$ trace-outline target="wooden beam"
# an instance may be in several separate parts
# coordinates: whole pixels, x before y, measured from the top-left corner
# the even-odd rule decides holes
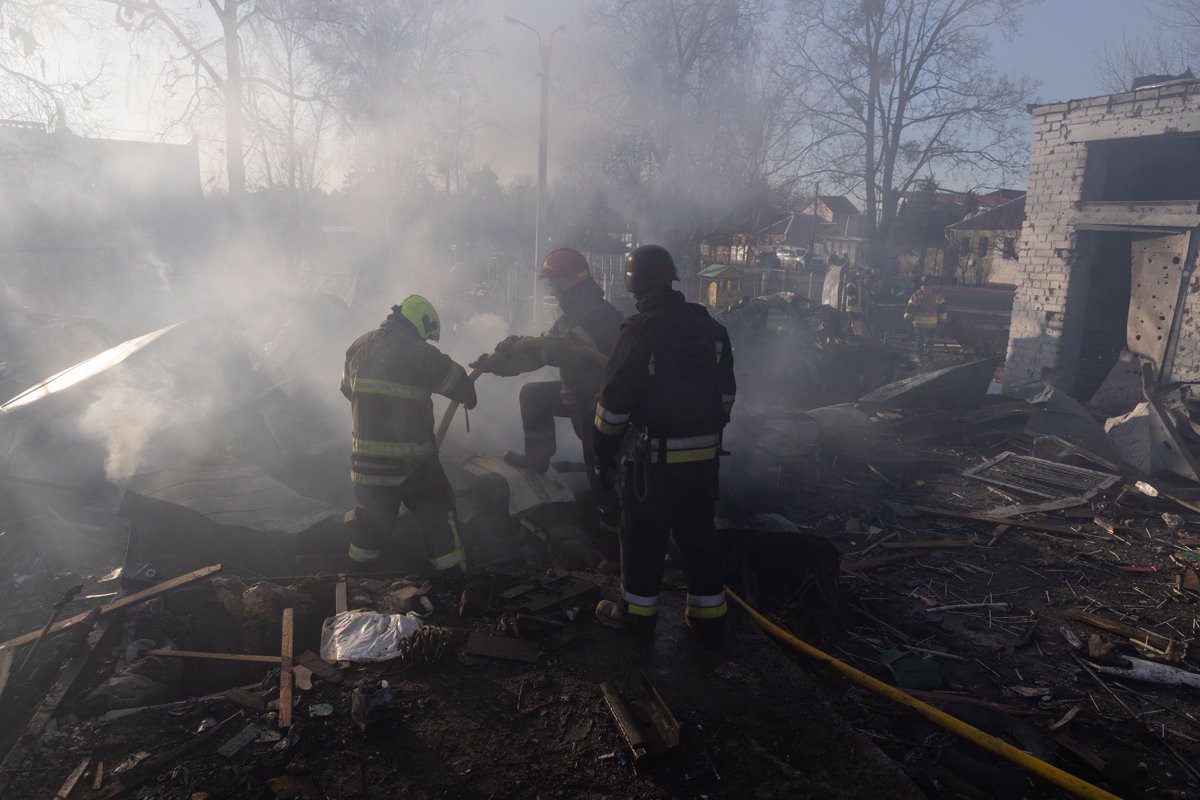
[[[1022,520],[1004,517],[998,517],[930,507],[914,506],[913,511],[923,514],[995,525],[1008,525],[1012,527],[1049,533],[1077,538],[1085,538],[1085,535],[1065,526],[1034,521]]]
[[[247,654],[215,653],[166,649],[156,649],[147,651],[146,656],[161,656],[200,659],[253,662],[271,664],[276,664],[280,661],[277,656]]]
[[[41,736],[47,724],[57,711],[61,702],[73,688],[82,673],[91,668],[97,650],[114,620],[113,616],[100,620],[88,636],[81,650],[61,671],[56,681],[46,693],[35,711],[26,724],[20,736],[0,763],[0,797],[5,797],[10,781],[17,773],[11,771],[19,768],[30,755],[30,748]],[[98,610],[94,609],[89,615],[93,619],[98,617]]]
[[[215,564],[185,574],[101,606],[98,612],[104,617],[116,611],[158,596],[171,590],[209,576],[221,570],[221,564]],[[43,633],[40,629],[0,643],[0,650],[11,649],[36,640]],[[91,612],[85,612],[55,623],[45,634],[49,635],[81,623],[87,619]]]
[[[84,758],[80,762],[69,775],[58,791],[54,796],[55,800],[67,800],[75,788],[90,763],[90,758]]]
[[[10,649],[0,649],[0,697],[2,697],[10,675],[14,657],[14,652]]]
[[[1087,624],[1116,635],[1147,644],[1159,651],[1166,652],[1174,648],[1185,647],[1188,660],[1200,660],[1200,648],[1194,643],[1186,643],[1134,627],[1109,618],[1075,609],[1066,609],[1063,614],[1068,618]]]
[[[293,608],[283,609],[280,666],[279,723],[279,728],[289,728],[292,722],[293,678],[292,668],[293,652]]]
[[[345,574],[339,574],[335,588],[335,613],[345,613],[348,609],[347,583]]]

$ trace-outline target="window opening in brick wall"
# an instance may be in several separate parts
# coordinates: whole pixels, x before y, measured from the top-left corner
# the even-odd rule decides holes
[[[1015,236],[1006,235],[1001,238],[1001,246],[1002,248],[1001,255],[1004,260],[1018,260],[1017,244],[1017,240]]]
[[[1092,142],[1088,144],[1087,174],[1083,200],[1144,202],[1200,199],[1200,134],[1178,134]]]
[[[990,244],[990,239],[986,236],[980,236],[977,241],[977,253],[980,258],[986,257],[987,256]]]

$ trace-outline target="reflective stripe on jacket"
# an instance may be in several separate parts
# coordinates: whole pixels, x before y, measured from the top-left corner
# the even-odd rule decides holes
[[[910,319],[914,326],[924,328],[934,328],[946,320],[945,298],[935,290],[929,287],[922,287],[911,295],[906,306],[905,319]]]
[[[630,424],[646,432],[649,461],[669,464],[717,458],[721,433],[728,420],[736,394],[732,351],[726,330],[699,305],[686,303],[681,293],[664,289],[639,300],[640,313],[628,319],[623,326],[609,364],[596,411],[594,444],[598,465],[611,466],[615,461],[622,436]]]
[[[361,485],[399,485],[420,461],[436,454],[431,394],[437,393],[458,401],[471,409],[476,403],[475,388],[463,368],[418,335],[415,328],[406,320],[392,316],[377,329],[362,336],[348,348],[340,391],[351,401],[353,426],[351,478]]]

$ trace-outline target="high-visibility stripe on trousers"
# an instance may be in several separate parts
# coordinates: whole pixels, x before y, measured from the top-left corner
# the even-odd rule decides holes
[[[465,571],[465,551],[459,539],[456,521],[452,511],[447,516],[447,522],[453,534],[454,549],[442,555],[435,556],[430,559],[435,570],[441,572],[458,567]]]
[[[351,560],[357,563],[371,563],[379,560],[383,553],[383,549],[366,548],[352,543],[349,547],[348,556]]]
[[[661,595],[643,596],[635,594],[623,589],[622,594],[622,599],[627,612],[632,615],[642,617],[652,617],[657,615]]]
[[[718,593],[709,595],[700,595],[688,594],[686,615],[694,620],[708,620],[721,618],[726,615],[728,609],[724,590]]]

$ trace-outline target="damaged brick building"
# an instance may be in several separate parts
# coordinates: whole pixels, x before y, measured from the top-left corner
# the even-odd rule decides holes
[[[1005,378],[1007,388],[1042,379],[1097,405],[1119,405],[1140,394],[1140,361],[1148,360],[1159,383],[1200,379],[1200,278],[1194,276],[1200,217],[1200,80],[1177,80],[1122,93],[1032,107],[1033,150]]]

